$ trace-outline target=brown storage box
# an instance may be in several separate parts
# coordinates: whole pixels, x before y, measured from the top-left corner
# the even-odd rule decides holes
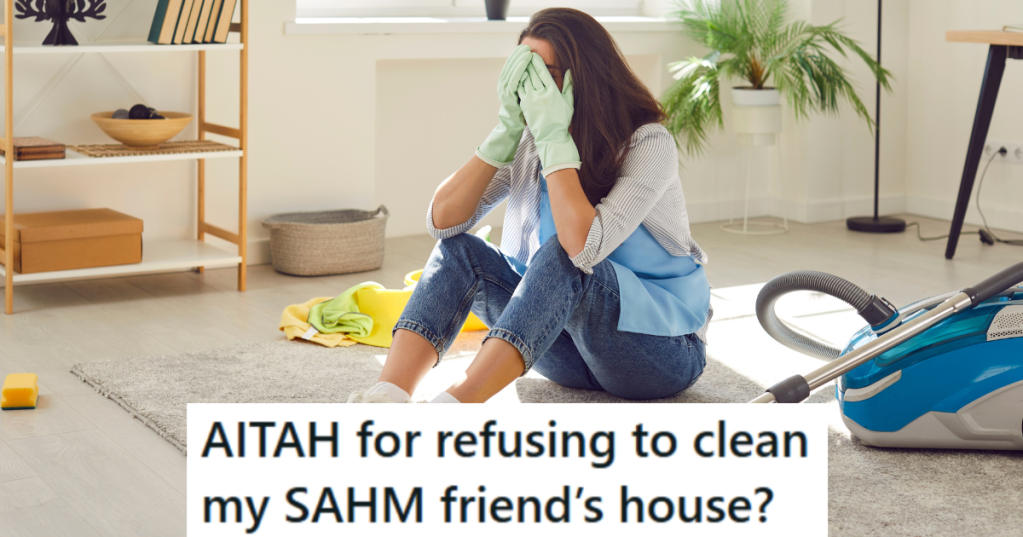
[[[142,261],[142,220],[108,209],[83,210],[20,214],[14,215],[14,270],[23,274],[137,263]],[[4,236],[3,219],[0,215],[0,248],[7,248],[8,239]]]

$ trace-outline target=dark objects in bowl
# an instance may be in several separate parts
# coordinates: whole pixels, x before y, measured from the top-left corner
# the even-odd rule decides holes
[[[126,119],[166,119],[158,113],[155,108],[148,107],[143,104],[135,104],[128,112]],[[123,111],[123,109],[115,112],[113,118],[124,119],[126,118],[118,113]]]

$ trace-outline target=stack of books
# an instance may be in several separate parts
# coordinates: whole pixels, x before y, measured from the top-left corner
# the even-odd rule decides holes
[[[159,44],[226,43],[229,30],[239,0],[159,0],[149,35],[148,41]]]
[[[24,161],[32,160],[61,159],[65,159],[65,145],[46,139],[38,137],[15,137],[13,141],[15,160]],[[0,144],[0,156],[5,156],[5,149],[4,145]]]

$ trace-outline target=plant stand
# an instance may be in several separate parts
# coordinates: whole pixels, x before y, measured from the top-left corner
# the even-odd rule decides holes
[[[766,220],[750,220],[749,215],[749,203],[752,168],[753,149],[758,146],[776,146],[782,187],[782,196],[784,200],[784,170],[780,139],[781,123],[781,106],[774,100],[775,104],[744,106],[733,106],[733,126],[739,134],[738,140],[746,156],[746,178],[743,215],[741,221],[731,216],[728,222],[720,225],[720,229],[730,233],[746,235],[773,235],[786,233],[789,229],[784,209],[782,223]],[[735,188],[731,199],[736,199]],[[772,90],[757,90],[758,93]],[[750,90],[739,90],[746,94]]]

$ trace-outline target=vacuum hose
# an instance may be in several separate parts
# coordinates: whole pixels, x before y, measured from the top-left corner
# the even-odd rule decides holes
[[[822,292],[843,300],[857,309],[858,313],[869,323],[878,337],[860,346],[838,359],[823,365],[807,375],[794,375],[772,386],[751,402],[756,403],[797,403],[807,399],[812,391],[862,365],[956,314],[977,306],[1023,281],[1023,261],[951,296],[935,297],[928,307],[918,303],[903,311],[908,317],[914,311],[930,307],[928,311],[899,324],[898,313],[888,301],[869,295],[858,287],[840,278],[819,272],[803,271],[782,275],[765,285],[757,299],[757,314],[764,329],[780,342],[796,350],[816,357],[831,358],[840,354],[838,349],[798,334],[778,319],[774,310],[774,303],[783,295],[796,290],[808,290]]]
[[[894,307],[884,299],[874,296],[851,282],[830,274],[814,271],[797,271],[781,275],[768,282],[759,293],[756,303],[756,313],[761,325],[768,334],[781,343],[792,349],[805,354],[830,361],[840,357],[842,350],[829,344],[798,332],[778,318],[775,309],[775,303],[783,296],[794,291],[816,291],[838,298],[856,309],[859,314],[872,326],[876,328],[882,325],[897,313]]]

